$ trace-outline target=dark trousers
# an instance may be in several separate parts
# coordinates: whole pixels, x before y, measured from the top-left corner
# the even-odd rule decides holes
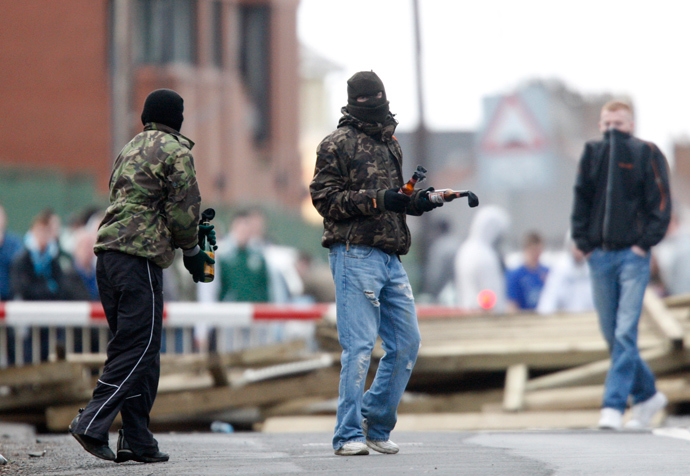
[[[147,453],[158,449],[157,442],[148,428],[150,411],[156,397],[160,371],[160,356],[163,310],[163,276],[162,269],[146,259],[113,251],[99,253],[97,260],[97,278],[100,297],[113,336],[108,344],[106,361],[103,373],[99,379],[91,400],[84,410],[73,433],[87,435],[107,442],[109,430],[117,414],[121,412],[123,428],[126,440],[135,453]]]

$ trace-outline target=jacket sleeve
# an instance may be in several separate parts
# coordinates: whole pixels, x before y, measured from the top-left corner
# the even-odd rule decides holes
[[[670,189],[668,175],[668,167],[666,159],[659,149],[653,143],[646,143],[650,150],[649,160],[645,161],[645,168],[643,212],[646,216],[646,226],[638,244],[641,248],[648,249],[660,242],[664,237],[670,221],[671,211]]]
[[[372,215],[380,213],[381,209],[377,205],[377,190],[351,190],[349,174],[344,164],[352,159],[347,156],[347,152],[329,137],[320,144],[317,150],[317,156],[314,176],[310,184],[310,192],[313,205],[324,218],[340,221],[359,216]]]
[[[578,248],[585,254],[593,250],[594,246],[588,238],[588,233],[590,225],[591,213],[593,205],[594,187],[590,182],[591,174],[588,172],[591,165],[593,153],[591,144],[587,144],[580,159],[578,167],[578,172],[574,189],[573,211],[571,217],[571,229],[572,237]]]
[[[166,176],[168,197],[164,204],[164,209],[167,225],[172,235],[175,247],[186,249],[192,248],[198,244],[198,225],[200,217],[200,205],[201,199],[192,156],[188,149],[181,148],[169,157],[168,172]]]

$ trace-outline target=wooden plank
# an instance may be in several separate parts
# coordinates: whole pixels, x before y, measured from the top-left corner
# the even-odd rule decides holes
[[[250,366],[276,364],[293,361],[300,358],[306,352],[306,342],[303,340],[296,340],[287,342],[246,349],[242,351],[228,354],[220,354],[224,366]]]
[[[670,342],[674,349],[682,349],[684,344],[684,329],[672,313],[667,308],[665,304],[652,288],[648,287],[645,292],[643,303],[643,308],[646,314],[655,324],[662,333]]]
[[[76,401],[81,401],[90,398],[93,388],[91,383],[91,379],[84,379],[71,382],[52,385],[44,385],[39,388],[22,388],[12,394],[0,397],[0,411],[25,411],[39,409],[47,405],[64,403]]]
[[[498,353],[484,353],[477,351],[473,354],[460,355],[419,356],[415,366],[413,375],[432,374],[456,374],[469,371],[502,371],[515,364],[524,363],[531,369],[548,370],[558,370],[569,367],[585,364],[605,358],[608,354],[607,350],[602,349],[597,351],[585,351],[525,353],[502,354]]]
[[[335,361],[329,353],[323,353],[315,355],[315,358],[270,366],[257,369],[246,369],[241,375],[236,378],[232,379],[233,386],[237,387],[260,381],[283,377],[287,377],[313,371],[319,369],[331,367]]]
[[[226,367],[233,366],[252,366],[282,363],[291,361],[301,358],[306,350],[306,342],[302,340],[294,340],[288,342],[263,346],[219,355],[219,364]],[[210,354],[198,353],[200,354],[161,354],[161,375],[181,372],[189,373],[205,371],[209,366]],[[107,357],[105,353],[95,354],[71,354],[67,355],[67,361],[81,364],[94,368],[98,368],[103,366]]]
[[[585,428],[595,428],[599,418],[599,410],[589,410],[585,411],[547,412],[493,413],[442,413],[422,415],[399,415],[396,427],[396,431],[456,431],[499,430]],[[331,433],[335,425],[335,416],[300,416],[298,417],[279,417],[267,419],[259,428],[262,432],[273,433],[310,432],[324,432]]]
[[[202,374],[192,373],[184,373],[164,375],[160,377],[158,388],[158,395],[166,393],[171,393],[184,391],[206,389],[214,386],[214,378],[207,372]]]
[[[549,374],[529,380],[526,385],[526,390],[530,391],[534,390],[592,384],[600,384],[604,382],[605,376],[610,366],[610,359],[607,358],[581,366]],[[655,373],[666,373],[683,367],[690,363],[690,351],[674,351],[665,346],[642,350],[640,354]]]
[[[264,419],[269,417],[297,415],[315,413],[312,409],[325,402],[329,401],[329,399],[322,397],[313,397],[309,396],[290,400],[266,407],[261,409],[261,414]]]
[[[59,362],[48,362],[35,365],[28,365],[16,367],[8,367],[0,370],[0,385],[14,387],[18,386],[39,385],[45,385],[68,382],[81,379],[84,372],[84,365],[61,361]]]
[[[218,387],[207,389],[180,392],[158,395],[151,413],[151,419],[155,422],[167,422],[184,420],[210,413],[248,406],[259,406],[309,396],[319,396],[332,399],[338,395],[339,369],[328,368],[316,371],[309,374],[285,379],[264,381],[238,388],[226,387]],[[46,408],[46,425],[52,431],[65,430],[79,407],[77,405]]]
[[[664,297],[663,300],[666,306],[670,308],[681,307],[686,308],[690,307],[690,293],[684,293],[682,294]]]
[[[504,411],[518,411],[522,409],[524,400],[524,395],[526,383],[528,379],[528,369],[527,365],[521,363],[510,366],[506,373],[506,379],[503,403],[503,407]]]
[[[398,414],[419,413],[463,413],[480,411],[487,403],[496,403],[500,407],[503,396],[503,391],[499,389],[473,392],[463,392],[446,395],[410,394],[404,394],[398,409]]]
[[[541,390],[525,393],[524,408],[529,411],[551,411],[593,409],[600,408],[603,396],[603,385],[597,385]],[[686,378],[679,378],[672,378],[658,379],[656,383],[658,389],[664,393],[672,403],[690,401],[690,384]]]
[[[216,352],[210,352],[208,355],[208,369],[212,377],[213,381],[213,386],[218,387],[225,387],[230,384],[228,376],[224,366],[224,363],[221,356]]]

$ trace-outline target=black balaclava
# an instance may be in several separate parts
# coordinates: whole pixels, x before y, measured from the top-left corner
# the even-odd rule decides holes
[[[372,71],[363,71],[354,74],[347,82],[348,102],[346,109],[351,115],[367,123],[384,123],[389,113],[389,101],[387,100],[384,86],[380,78]],[[357,101],[357,97],[366,97],[367,101],[361,102]],[[377,99],[378,92],[382,92],[382,97]]]
[[[183,99],[179,94],[172,90],[168,89],[159,89],[150,93],[146,99],[141,117],[142,123],[145,125],[152,122],[163,124],[179,132],[183,121]]]

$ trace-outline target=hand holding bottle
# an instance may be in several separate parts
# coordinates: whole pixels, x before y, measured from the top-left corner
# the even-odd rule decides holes
[[[438,207],[443,206],[443,202],[432,202],[430,199],[430,195],[435,191],[434,187],[428,187],[427,189],[421,190],[416,194],[414,201],[414,205],[420,210],[424,212],[428,212]]]
[[[201,217],[201,222],[199,226],[199,243],[202,251],[208,258],[203,267],[203,274],[199,280],[206,283],[214,281],[215,269],[214,265],[215,261],[216,239],[214,228],[209,222],[215,217],[215,209],[209,208],[202,212]],[[196,283],[197,281],[197,276],[193,276]]]
[[[384,207],[386,211],[390,211],[399,213],[403,213],[406,211],[407,207],[411,200],[410,197],[405,194],[399,193],[394,189],[386,190],[384,194]]]

